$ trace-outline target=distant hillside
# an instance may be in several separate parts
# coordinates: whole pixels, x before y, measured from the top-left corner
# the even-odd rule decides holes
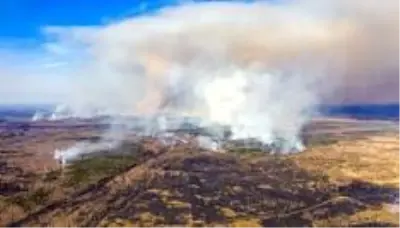
[[[14,105],[0,105],[0,120],[22,120],[31,119],[33,115],[37,112],[50,112],[54,107],[50,105],[24,105],[16,104]]]
[[[363,105],[348,105],[326,106],[322,106],[319,111],[324,115],[328,116],[341,117],[345,117],[358,119],[375,120],[388,120],[399,121],[399,104],[365,104],[367,105],[361,104]]]
[[[327,105],[319,107],[319,111],[322,115],[326,116],[335,117],[342,117],[359,119],[372,120],[388,120],[399,121],[399,104],[361,104],[359,105]],[[54,106],[48,105],[17,105],[0,105],[0,120],[6,121],[9,120],[30,120],[35,113],[38,112],[48,113],[55,108]]]

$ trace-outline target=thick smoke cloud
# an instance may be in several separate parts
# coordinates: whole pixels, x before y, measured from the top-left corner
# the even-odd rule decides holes
[[[208,71],[217,73],[216,69],[225,69],[234,67],[246,69],[256,66],[271,71],[303,71],[300,76],[306,81],[315,81],[316,74],[330,83],[320,84],[319,92],[337,85],[338,94],[329,97],[331,102],[352,101],[358,102],[379,101],[398,101],[398,1],[390,0],[383,4],[377,0],[357,1],[310,1],[287,1],[272,3],[262,1],[250,4],[220,2],[194,3],[165,9],[153,15],[125,19],[108,25],[92,27],[49,27],[45,29],[54,42],[46,45],[53,50],[75,50],[74,58],[85,60],[85,69],[80,68],[76,74],[81,76],[78,84],[85,95],[77,94],[71,100],[76,102],[86,98],[89,103],[96,103],[109,107],[109,102],[115,106],[132,108],[138,106],[151,110],[160,105],[165,96],[160,93],[169,81],[182,81],[180,77],[184,77],[185,84],[189,85],[195,81],[205,78],[201,71]],[[387,85],[390,89],[382,91]],[[115,100],[111,101],[110,92]],[[139,99],[141,105],[136,104]]]
[[[80,63],[73,74],[71,92],[65,101],[65,106],[72,115],[87,116],[100,114],[119,115],[170,113],[177,115],[197,116],[209,121],[230,125],[234,132],[234,137],[256,137],[269,144],[277,138],[284,138],[292,146],[300,148],[298,134],[302,127],[312,115],[317,104],[333,102],[398,101],[398,0],[389,0],[384,3],[376,0],[356,1],[335,0],[331,1],[304,0],[300,1],[267,2],[263,1],[252,3],[224,2],[189,3],[175,7],[163,9],[157,13],[126,19],[102,26],[60,27],[46,27],[45,31],[49,38],[46,47],[56,55],[66,54],[62,50],[68,50],[69,56],[79,58]]]

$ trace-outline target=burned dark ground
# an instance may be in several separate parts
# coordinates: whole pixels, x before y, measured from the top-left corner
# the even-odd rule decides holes
[[[399,226],[398,218],[399,142],[397,123],[381,121],[357,121],[349,119],[319,119],[312,122],[304,130],[304,137],[307,148],[304,152],[282,155],[241,148],[227,150],[222,153],[201,150],[190,143],[167,148],[150,137],[134,143],[128,140],[112,151],[107,151],[75,161],[63,169],[53,158],[53,151],[57,148],[65,148],[79,141],[99,141],[101,131],[108,126],[89,121],[73,121],[3,122],[1,126],[0,177],[0,222],[2,226],[206,226]]]

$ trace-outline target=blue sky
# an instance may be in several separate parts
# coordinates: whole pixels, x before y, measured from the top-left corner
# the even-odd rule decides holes
[[[74,25],[94,25],[107,23],[111,21],[144,13],[152,12],[164,7],[176,5],[186,0],[171,0],[118,0],[116,1],[108,0],[17,0],[0,0],[0,41],[8,43],[8,45],[17,44],[34,45],[42,39],[41,27],[51,25],[59,26]],[[200,2],[206,0],[195,0],[191,2]]]
[[[93,25],[106,23],[111,20],[115,20],[147,11],[155,10],[161,7],[176,4],[178,1],[170,0],[155,0],[151,1],[135,0],[122,0],[118,1],[102,0],[90,1],[92,0],[0,0],[0,39],[10,42],[14,41],[18,43],[25,40],[26,44],[33,43],[40,41],[41,35],[41,26],[52,25],[62,26],[69,25]]]

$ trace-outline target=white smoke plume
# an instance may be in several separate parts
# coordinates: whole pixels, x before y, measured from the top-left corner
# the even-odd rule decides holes
[[[45,114],[42,112],[37,112],[32,116],[31,121],[39,121],[45,119],[46,119]]]
[[[257,1],[252,3],[220,2],[187,3],[151,14],[125,19],[101,26],[48,27],[44,30],[52,40],[46,45],[71,52],[81,61],[74,74],[74,84],[71,88],[71,96],[64,101],[73,116],[88,116],[103,115],[118,116],[151,115],[166,113],[178,116],[195,116],[207,121],[231,126],[234,138],[257,138],[267,144],[272,143],[279,138],[284,139],[286,150],[303,148],[299,135],[302,127],[311,118],[316,106],[323,101],[329,101],[333,94],[339,95],[342,88],[365,88],[378,77],[386,83],[398,80],[398,1],[392,0],[381,2],[376,0],[356,1],[330,1],[303,0],[299,1]],[[397,72],[395,80],[392,75]]]
[[[59,161],[61,165],[66,165],[69,161],[74,160],[82,156],[92,153],[97,152],[101,150],[112,149],[116,148],[119,144],[115,142],[108,142],[102,141],[104,142],[94,143],[82,142],[78,143],[71,147],[64,150],[60,149],[56,149],[54,152],[54,159]]]

